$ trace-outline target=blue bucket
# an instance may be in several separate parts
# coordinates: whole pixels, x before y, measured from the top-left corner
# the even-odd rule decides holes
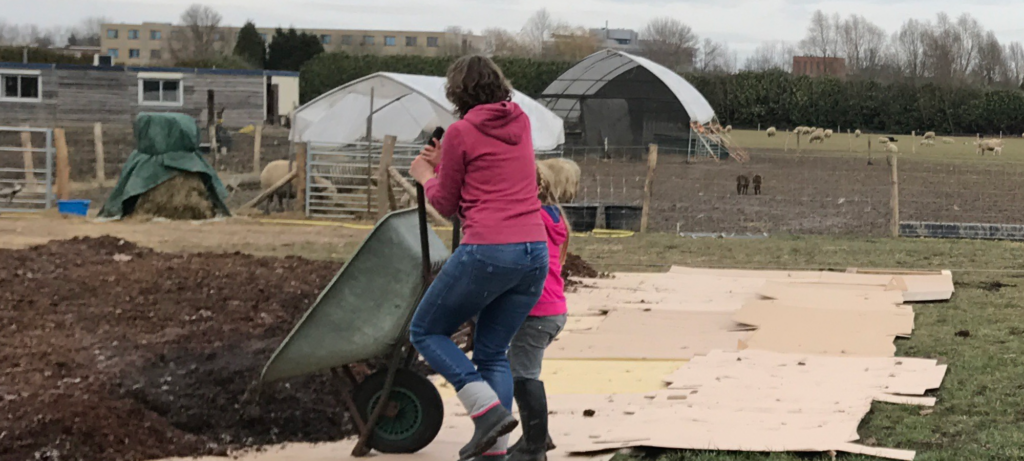
[[[58,210],[60,214],[65,215],[87,216],[87,215],[91,200],[58,200]]]

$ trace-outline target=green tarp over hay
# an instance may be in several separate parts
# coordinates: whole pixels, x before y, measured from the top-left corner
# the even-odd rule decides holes
[[[231,214],[224,201],[228,194],[215,171],[205,160],[199,151],[200,134],[196,121],[188,115],[175,113],[139,113],[134,125],[137,148],[132,153],[123,168],[119,181],[98,216],[108,218],[118,218],[132,213],[136,201],[141,195],[182,172],[191,172],[201,175],[209,193],[209,197],[218,213],[227,217]]]

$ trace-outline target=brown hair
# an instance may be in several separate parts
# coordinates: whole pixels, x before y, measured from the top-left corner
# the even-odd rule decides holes
[[[567,235],[566,240],[560,248],[560,262],[564,264],[568,255],[569,244],[571,239],[572,229],[565,212],[558,202],[558,198],[554,195],[550,179],[546,175],[551,173],[542,165],[538,164],[537,171],[538,197],[543,205],[548,206],[556,206],[567,229]]]
[[[512,94],[511,86],[500,69],[493,61],[486,57],[475,55],[460,58],[451,65],[447,73],[446,96],[456,107],[456,111],[460,118],[464,118],[470,110],[479,105],[510,101]]]

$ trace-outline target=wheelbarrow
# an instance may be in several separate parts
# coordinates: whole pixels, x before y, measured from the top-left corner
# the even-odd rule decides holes
[[[366,456],[372,448],[383,453],[415,453],[431,443],[440,430],[443,420],[443,402],[432,381],[409,369],[419,356],[408,340],[408,328],[419,300],[450,254],[440,238],[427,225],[421,190],[419,208],[393,212],[381,220],[277,350],[263,370],[261,382],[270,382],[329,370],[345,387],[341,397],[360,435],[352,456]],[[359,381],[352,367],[355,363],[386,357],[387,367]]]

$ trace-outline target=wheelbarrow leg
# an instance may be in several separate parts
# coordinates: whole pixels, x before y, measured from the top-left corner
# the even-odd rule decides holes
[[[363,457],[370,453],[369,443],[376,425],[382,413],[384,408],[388,405],[390,396],[394,383],[395,376],[404,356],[403,351],[403,345],[399,344],[392,352],[388,365],[388,370],[383,390],[379,401],[366,421],[365,430],[361,432],[357,443],[352,452],[352,456],[357,457]]]
[[[348,365],[344,366],[345,376],[340,375],[336,369],[332,368],[330,373],[340,382],[347,382],[347,386],[342,389],[341,398],[360,435],[367,433],[366,425],[359,413],[358,408],[352,397],[352,390],[357,383],[355,377]]]

